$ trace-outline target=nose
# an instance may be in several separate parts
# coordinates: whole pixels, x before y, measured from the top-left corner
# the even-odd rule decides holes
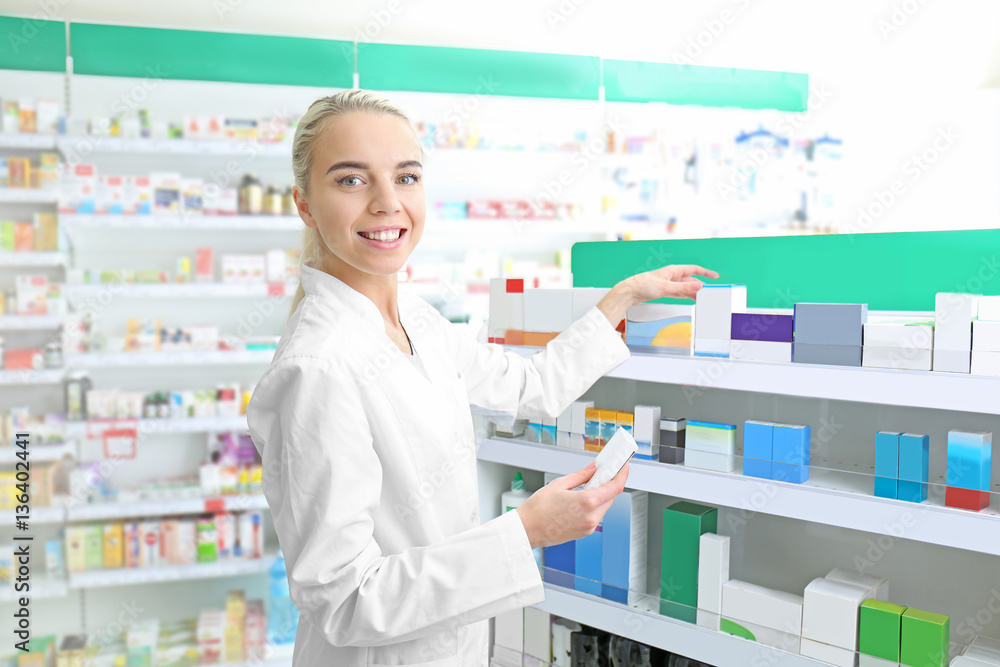
[[[369,212],[375,215],[384,214],[388,215],[399,213],[402,209],[394,185],[391,180],[380,179],[372,190],[372,197],[369,206]]]

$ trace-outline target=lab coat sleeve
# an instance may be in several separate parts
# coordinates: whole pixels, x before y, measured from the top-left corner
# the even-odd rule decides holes
[[[602,376],[629,358],[630,353],[621,336],[595,305],[583,316],[547,344],[542,351],[530,358],[525,358],[515,352],[506,351],[499,345],[479,342],[454,326],[450,326],[451,345],[457,358],[459,372],[464,376],[470,403],[489,410],[522,418],[556,417],[585,392]]]
[[[368,419],[380,416],[367,414],[357,381],[350,374],[321,359],[290,359],[275,363],[257,384],[247,411],[250,433],[263,459],[263,489],[285,559],[291,599],[307,621],[315,625],[333,646],[380,646],[428,636],[544,600],[544,588],[520,517],[515,511],[432,544],[385,556],[373,536],[374,516],[381,502],[382,468],[372,440]]]

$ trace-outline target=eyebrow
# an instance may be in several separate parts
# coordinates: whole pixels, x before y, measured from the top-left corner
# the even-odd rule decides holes
[[[369,169],[369,165],[365,163],[350,161],[342,161],[334,164],[328,169],[327,174],[338,169],[349,168],[363,170]],[[414,160],[402,161],[396,165],[396,169],[410,168],[414,167],[418,168],[422,168],[422,164],[418,161]]]

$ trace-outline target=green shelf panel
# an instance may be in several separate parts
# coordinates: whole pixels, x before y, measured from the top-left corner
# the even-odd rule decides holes
[[[0,69],[57,72],[66,72],[66,42],[64,22],[0,15],[0,32],[3,36],[0,40]]]
[[[304,38],[76,23],[70,23],[70,41],[75,73],[92,75],[293,85],[344,88],[352,87],[354,63],[352,42]]]
[[[582,242],[573,245],[571,259],[574,287],[610,287],[628,276],[670,264],[695,264],[720,272],[719,280],[706,279],[705,283],[746,284],[749,308],[790,308],[797,302],[866,303],[874,310],[933,311],[936,292],[964,292],[1000,295],[1000,229],[932,232],[868,233],[864,234],[639,241]],[[664,299],[664,303],[693,303],[689,300]]]
[[[360,86],[372,90],[478,94],[592,100],[599,99],[600,61],[598,57],[506,51],[365,43],[358,43],[358,69]]]
[[[605,99],[609,101],[634,102],[664,102],[677,105],[696,105],[714,107],[737,107],[753,109],[774,109],[793,112],[806,111],[808,92],[808,74],[633,61],[603,60]]]

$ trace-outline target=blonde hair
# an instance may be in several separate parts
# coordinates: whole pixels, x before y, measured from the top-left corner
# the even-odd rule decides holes
[[[292,148],[292,164],[295,186],[302,196],[308,196],[308,184],[318,137],[330,119],[349,113],[361,112],[392,116],[402,119],[413,129],[410,119],[397,107],[381,95],[367,90],[349,89],[315,101],[299,121],[294,136]],[[306,227],[303,232],[303,243],[299,264],[321,269],[325,247],[317,229]],[[289,311],[289,319],[304,296],[301,279]]]

